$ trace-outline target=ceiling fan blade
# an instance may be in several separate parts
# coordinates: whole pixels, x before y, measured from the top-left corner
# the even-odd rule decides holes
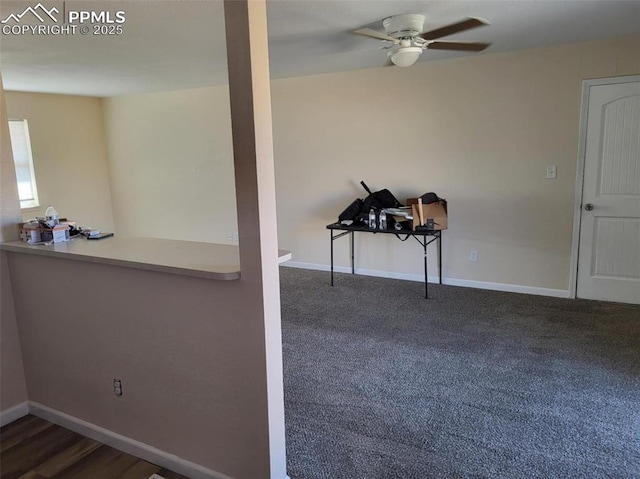
[[[352,33],[382,40],[384,40],[396,43],[397,41],[396,39],[383,33],[367,28],[356,30]]]
[[[467,18],[469,19],[443,27],[420,34],[419,37],[420,37],[426,40],[432,40],[467,30],[486,25],[488,25],[488,22],[477,18]]]
[[[487,48],[491,45],[490,43],[470,42],[445,42],[435,41],[427,46],[427,50],[442,50],[465,51],[472,51],[476,52],[485,50]]]

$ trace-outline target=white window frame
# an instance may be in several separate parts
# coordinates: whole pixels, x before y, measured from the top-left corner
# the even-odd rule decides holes
[[[40,206],[36,181],[29,131],[27,119],[9,119],[10,129],[12,124],[16,124],[20,123],[23,125],[24,143],[22,146],[26,153],[29,169],[29,177],[32,195],[32,198],[20,198],[20,205],[22,209],[36,208]],[[16,159],[16,146],[15,144],[16,140],[12,135],[11,140],[16,171],[19,167],[23,169],[23,166],[15,163]],[[10,137],[11,135],[11,129],[10,130]]]

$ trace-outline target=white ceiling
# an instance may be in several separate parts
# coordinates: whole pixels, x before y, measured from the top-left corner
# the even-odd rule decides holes
[[[470,17],[479,17],[489,21],[491,25],[447,37],[442,40],[491,42],[493,46],[481,53],[424,51],[419,62],[585,41],[640,32],[640,0],[275,0],[267,0],[271,73],[274,79],[382,66],[386,59],[386,51],[378,49],[382,42],[350,33],[354,29],[366,27],[382,31],[381,21],[387,16],[406,13],[419,13],[426,16],[425,30],[431,30]],[[223,8],[221,0],[53,1],[41,0],[47,9],[55,6],[60,10],[126,12],[122,35],[26,35],[1,34],[0,63],[5,89],[10,90],[73,94],[96,96],[108,96],[147,91],[164,91],[224,84],[227,80]],[[0,0],[0,21],[12,13],[21,13],[29,6],[35,7],[38,1]],[[20,22],[34,25],[41,23],[29,13]]]

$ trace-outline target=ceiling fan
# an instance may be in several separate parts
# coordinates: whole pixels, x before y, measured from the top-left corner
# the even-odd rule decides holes
[[[469,42],[454,42],[438,41],[437,39],[460,32],[489,24],[485,20],[470,18],[450,25],[426,32],[422,32],[425,16],[417,14],[405,14],[389,17],[383,20],[384,33],[369,28],[357,29],[353,33],[392,43],[388,48],[398,47],[395,51],[388,53],[389,65],[394,64],[398,66],[405,67],[413,65],[425,49],[442,50],[465,51],[479,52],[489,47],[491,43]]]

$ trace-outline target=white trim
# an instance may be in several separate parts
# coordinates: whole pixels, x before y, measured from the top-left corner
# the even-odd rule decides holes
[[[358,268],[355,268],[355,273],[359,275],[397,279],[420,282],[424,281],[424,274],[415,274],[383,271]],[[289,261],[281,266],[302,269],[325,271],[330,271],[330,266],[322,264],[298,262],[296,261]],[[351,273],[351,267],[339,266],[334,265],[334,272],[341,273]],[[438,282],[437,276],[428,278],[429,283]]]
[[[446,285],[466,287],[490,290],[563,298],[569,298],[569,291],[565,290],[500,283],[489,282],[443,277],[442,283]],[[421,282],[425,281],[423,274],[415,274],[381,271],[356,268],[355,273],[361,275]],[[287,267],[323,271],[330,271],[330,266],[325,264],[307,263],[293,261],[289,261],[281,266]],[[351,268],[343,266],[334,266],[334,272],[343,273],[351,273]],[[438,283],[438,276],[428,276],[428,283]]]
[[[29,414],[29,406],[27,400],[5,410],[0,412],[0,427],[4,427],[4,426],[13,422]]]
[[[101,427],[35,402],[29,401],[29,412],[34,415],[80,434],[157,465],[194,479],[232,479],[231,477],[204,467],[130,438],[121,435]]]
[[[640,81],[640,75],[630,75],[617,77],[583,80],[578,150],[574,202],[574,211],[572,241],[568,290],[569,298],[576,298],[577,290],[577,283],[578,261],[582,207],[584,172],[586,149],[586,142],[588,107],[590,92],[590,88],[594,86],[636,82]]]
[[[569,291],[567,290],[556,289],[518,285],[470,280],[450,278],[443,278],[443,284],[449,285],[489,290],[544,296],[562,298],[569,298]]]
[[[577,161],[575,187],[573,214],[573,227],[569,279],[569,298],[576,298],[578,259],[581,219],[585,156],[586,146],[586,128],[588,112],[588,99],[590,90],[590,86],[585,79],[582,88],[581,111],[579,133],[579,140]]]

